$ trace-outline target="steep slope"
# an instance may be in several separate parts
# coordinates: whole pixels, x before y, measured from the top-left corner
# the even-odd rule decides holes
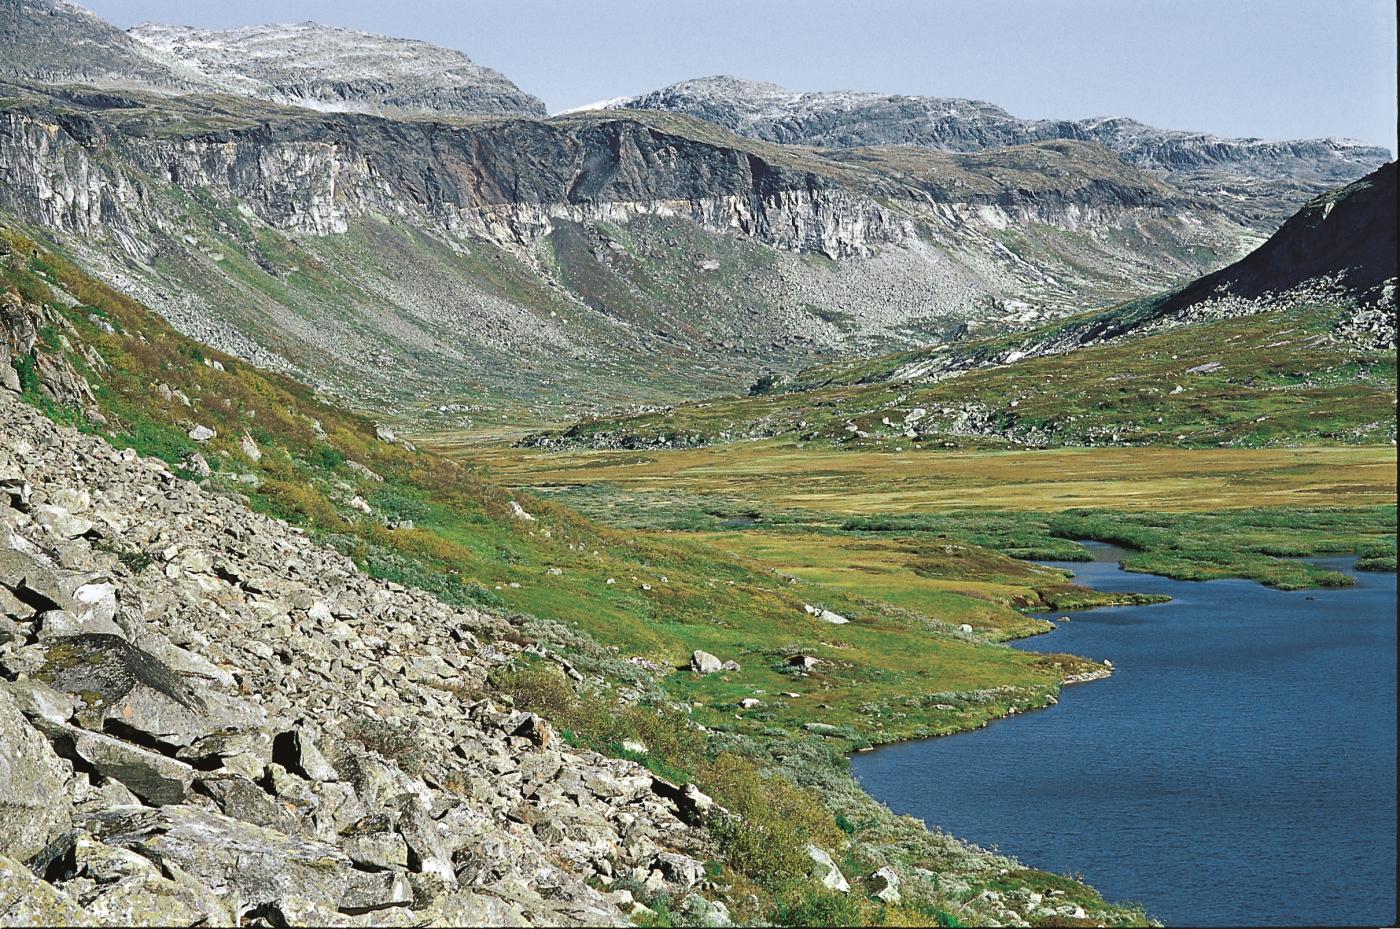
[[[130,30],[131,37],[230,91],[278,103],[329,111],[405,115],[413,114],[545,116],[544,103],[525,93],[499,72],[477,65],[461,52],[421,42],[308,23],[256,26],[220,31],[147,23]]]
[[[560,506],[487,484],[470,468],[415,450],[372,423],[317,400],[306,387],[179,336],[152,312],[7,229],[0,238],[0,330],[17,383],[0,390],[0,666],[0,700],[17,693],[18,713],[0,716],[0,745],[24,747],[46,790],[24,791],[25,778],[0,780],[0,804],[23,822],[1,844],[0,885],[0,915],[21,903],[44,904],[48,923],[88,906],[95,922],[220,923],[232,908],[258,924],[440,920],[445,923],[591,923],[624,917],[722,922],[716,897],[743,923],[940,924],[952,913],[981,924],[1053,920],[1080,912],[1107,925],[1141,924],[1142,912],[1108,905],[1084,886],[969,847],[880,808],[849,779],[840,750],[865,743],[976,727],[992,717],[1053,702],[1064,680],[1104,674],[1103,666],[1067,655],[1034,655],[991,644],[1044,626],[1011,606],[1100,602],[1058,573],[965,545],[948,556],[943,620],[795,581],[704,545],[605,529]],[[37,685],[92,691],[86,660],[137,661],[146,684],[170,680],[163,668],[198,670],[186,707],[137,687],[130,717],[122,693],[89,708]],[[805,847],[830,849],[852,884],[850,894],[829,890]],[[901,881],[901,903],[871,898],[874,871],[890,866]],[[857,618],[838,628],[816,622],[804,608],[814,597]],[[698,647],[735,662],[719,673],[693,673],[687,664]],[[736,694],[796,692],[737,719]],[[29,866],[51,828],[60,838],[49,866]],[[175,861],[191,880],[155,873],[137,858]],[[93,833],[74,849],[63,816]],[[821,662],[815,674],[791,666],[794,652]],[[939,679],[939,702],[910,702]],[[543,845],[564,850],[566,861],[540,858]],[[101,870],[114,854],[129,870]],[[958,592],[975,575],[978,595]]]
[[[0,114],[0,205],[156,306],[187,332],[263,363],[290,369],[364,406],[442,408],[449,424],[513,400],[541,419],[634,402],[663,402],[739,388],[768,368],[788,372],[841,353],[886,351],[958,335],[969,327],[1003,328],[1091,303],[1110,303],[1195,276],[1237,253],[1244,231],[1213,208],[1119,162],[1093,143],[1056,142],[962,157],[914,148],[823,154],[741,138],[673,113],[594,114],[553,119],[390,120],[357,114],[312,115],[241,98],[184,100],[16,87]]]
[[[563,435],[538,435],[529,442],[634,447],[701,443],[781,434],[853,444],[927,442],[1033,446],[1115,444],[1241,445],[1391,441],[1395,439],[1396,164],[1390,163],[1357,182],[1313,200],[1253,254],[1179,291],[1070,318],[1026,332],[814,368],[786,383],[767,380],[756,385],[752,398],[703,402],[635,419],[584,421]]]
[[[750,137],[785,143],[831,147],[915,145],[951,151],[975,151],[1050,139],[1097,141],[1136,165],[1159,173],[1181,189],[1216,198],[1239,219],[1270,230],[1309,197],[1374,169],[1392,156],[1384,149],[1345,139],[1278,141],[1224,138],[1204,133],[1156,129],[1130,119],[1030,120],[1017,118],[991,103],[963,99],[894,95],[863,92],[796,92],[771,84],[722,76],[680,82],[652,93],[605,102],[608,109],[650,109],[686,113]]]
[[[85,85],[107,90],[142,90],[167,94],[225,93],[318,110],[405,115],[417,114],[545,116],[544,104],[495,71],[476,64],[460,52],[420,42],[307,23],[261,26],[219,32],[147,23],[125,33],[68,0],[2,0],[0,10],[0,78],[52,85]]]
[[[182,66],[79,6],[64,0],[0,0],[0,79],[25,80],[49,84],[79,84],[105,88],[141,89],[174,92],[217,92],[219,85]]]

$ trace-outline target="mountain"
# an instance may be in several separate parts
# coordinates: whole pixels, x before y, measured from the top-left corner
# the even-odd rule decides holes
[[[1108,904],[1088,886],[961,843],[877,804],[849,776],[844,752],[867,744],[979,727],[1000,716],[1054,703],[1064,683],[1107,675],[1098,661],[1006,649],[996,639],[1046,628],[1010,605],[1123,602],[1070,584],[1066,574],[969,546],[939,546],[981,571],[978,595],[943,598],[938,619],[795,579],[719,548],[603,527],[558,504],[492,485],[476,469],[415,448],[380,425],[317,399],[306,386],[181,336],[149,309],[0,223],[0,754],[7,777],[0,778],[0,923],[22,925],[626,925],[655,918],[696,925],[953,923],[1016,924],[1080,915],[1101,925],[1148,925],[1140,909]],[[858,619],[836,629],[806,611],[815,596]],[[819,663],[813,674],[792,665],[798,655]],[[735,702],[760,693],[762,712]],[[937,700],[918,701],[938,679]]]
[[[86,85],[108,90],[233,94],[319,110],[408,115],[495,115],[544,116],[544,105],[494,70],[477,65],[462,53],[425,43],[306,23],[214,31],[149,24],[124,32],[67,0],[0,0],[0,79],[55,85]]]
[[[1311,196],[1376,168],[1392,156],[1385,149],[1350,140],[1332,138],[1289,141],[1224,138],[1205,133],[1157,129],[1130,119],[1029,120],[1017,118],[991,103],[965,99],[855,92],[795,92],[770,83],[720,76],[680,82],[650,93],[607,101],[599,106],[609,109],[644,109],[686,113],[748,137],[789,144],[835,147],[914,145],[950,151],[976,151],[1051,139],[1069,139],[1100,142],[1132,164],[1159,174],[1183,189],[1218,199],[1238,219],[1269,230]]]
[[[1181,289],[1018,332],[874,358],[841,361],[802,372],[789,380],[765,378],[745,398],[715,399],[642,415],[583,421],[566,431],[532,435],[527,444],[608,447],[694,446],[748,438],[782,436],[847,445],[971,444],[995,447],[1101,445],[1257,446],[1395,441],[1396,317],[1396,164],[1391,162],[1356,182],[1313,199],[1252,254]]]
[[[130,36],[230,91],[279,103],[326,111],[410,115],[500,115],[545,116],[544,103],[522,91],[499,72],[477,65],[460,52],[421,42],[308,23],[259,26],[219,31],[147,23],[130,30]]]
[[[577,114],[550,119],[437,117],[406,120],[351,113],[317,113],[246,97],[174,96],[28,85],[0,90],[0,208],[54,237],[113,282],[134,290],[189,333],[268,365],[292,371],[357,404],[459,422],[509,407],[549,419],[622,404],[666,402],[739,388],[769,368],[790,372],[842,353],[888,351],[1121,300],[1190,279],[1239,254],[1250,233],[1212,206],[1124,163],[1094,143],[1056,141],[991,152],[952,154],[916,148],[824,152],[745,139],[689,117],[657,112]]]
[[[46,84],[78,84],[104,88],[141,89],[168,92],[217,92],[220,87],[84,9],[65,0],[0,0],[0,79],[40,82]]]

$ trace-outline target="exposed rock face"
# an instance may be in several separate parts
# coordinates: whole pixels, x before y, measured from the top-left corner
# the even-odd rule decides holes
[[[1322,139],[1282,141],[1224,138],[1205,133],[1156,129],[1131,119],[1022,120],[985,101],[858,92],[793,92],[776,85],[721,76],[684,81],[644,95],[608,101],[600,106],[612,109],[656,109],[690,114],[746,136],[778,142],[834,147],[916,145],[954,151],[975,151],[1050,139],[1098,141],[1131,163],[1166,174],[1181,187],[1207,195],[1225,190],[1246,200],[1237,215],[1270,228],[1313,194],[1371,171],[1392,156],[1386,149],[1346,139]]]
[[[56,230],[93,238],[109,233],[141,258],[150,255],[144,229],[173,221],[153,215],[152,187],[163,182],[207,190],[223,201],[241,203],[269,227],[321,237],[345,233],[353,213],[418,214],[443,231],[507,244],[530,245],[561,223],[626,219],[636,214],[681,215],[711,230],[744,232],[779,246],[842,257],[913,236],[912,221],[829,176],[764,160],[752,153],[658,131],[629,119],[576,120],[554,123],[515,120],[463,127],[424,122],[400,123],[350,116],[299,118],[175,139],[130,134],[100,118],[56,112],[4,113],[0,146],[8,186],[5,205]],[[120,151],[127,165],[104,164],[97,151]]]
[[[258,26],[219,31],[158,24],[142,24],[129,32],[137,40],[232,91],[270,101],[321,110],[386,114],[491,115],[545,116],[544,103],[524,92],[498,72],[474,63],[462,53],[426,43],[307,23]]]
[[[635,365],[646,375],[610,369],[601,387],[614,402],[619,384],[642,393],[658,383],[708,378],[707,390],[752,380],[757,365],[798,367],[836,351],[881,351],[939,340],[973,325],[1120,299],[1200,273],[1201,262],[1236,253],[1242,230],[1210,205],[1181,194],[1091,143],[1056,142],[998,153],[948,154],[921,149],[839,151],[825,157],[753,143],[674,117],[593,116],[455,124],[269,110],[208,121],[182,101],[100,100],[45,91],[47,98],[0,111],[0,207],[65,238],[112,284],[147,301],[189,335],[264,365],[292,370],[364,405],[367,393],[424,392],[520,376],[532,394],[573,377],[568,394],[578,396],[608,367]],[[814,253],[835,260],[830,265],[802,260]]]
[[[163,465],[57,426],[6,393],[0,397],[0,476],[10,490],[0,503],[0,672],[0,807],[8,827],[0,843],[0,916],[7,922],[194,925],[623,924],[618,895],[605,896],[586,882],[628,877],[685,898],[705,892],[706,841],[639,766],[562,746],[543,719],[473,696],[490,670],[521,647],[494,637],[508,627],[487,615],[449,608],[426,595],[362,577],[350,562],[290,529],[173,476]],[[34,517],[39,508],[83,506],[92,529],[76,538],[53,534]],[[109,630],[44,637],[45,616],[60,606],[107,622]],[[153,567],[111,552],[158,552]]]

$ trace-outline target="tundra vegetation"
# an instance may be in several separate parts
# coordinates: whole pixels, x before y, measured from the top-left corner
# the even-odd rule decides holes
[[[708,824],[723,857],[713,865],[737,918],[795,924],[836,923],[955,925],[976,911],[978,894],[1041,894],[1112,924],[1140,924],[1147,919],[1139,907],[1108,904],[1082,883],[1028,868],[891,813],[862,792],[845,771],[844,752],[881,742],[958,731],[1054,701],[1065,679],[1104,673],[1101,665],[1068,655],[1038,655],[1005,648],[997,640],[1050,628],[1022,609],[1113,602],[1114,598],[1074,586],[1066,573],[1016,560],[975,544],[944,540],[928,546],[923,576],[940,591],[936,605],[917,608],[849,587],[796,576],[701,537],[607,527],[559,503],[489,482],[472,464],[415,448],[367,419],[323,402],[300,383],[182,337],[144,306],[89,277],[67,259],[8,226],[0,266],[4,291],[42,309],[48,322],[31,357],[67,364],[92,387],[87,409],[56,400],[33,371],[21,370],[22,396],[59,422],[168,462],[181,475],[291,522],[344,552],[372,575],[420,587],[446,600],[520,617],[527,635],[610,683],[583,687],[542,664],[524,662],[500,673],[493,686],[556,722],[568,741],[637,760],[663,777],[696,784],[731,814]],[[895,863],[912,875],[898,904],[830,890],[811,877],[808,843],[835,849],[841,870],[858,878]],[[412,765],[412,741],[369,727],[356,736]],[[694,674],[687,663],[697,649],[734,663],[717,674]],[[821,621],[808,606],[850,619],[839,625]],[[661,923],[671,920],[665,900],[648,900]],[[150,553],[119,553],[139,565]]]

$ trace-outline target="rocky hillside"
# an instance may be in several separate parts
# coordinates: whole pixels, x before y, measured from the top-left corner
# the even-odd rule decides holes
[[[174,61],[158,54],[153,48],[67,0],[0,0],[0,76],[9,80],[32,81],[48,84],[79,84],[103,88],[136,88],[169,92],[216,92],[218,87],[191,70],[179,67]]]
[[[147,23],[125,33],[68,0],[5,0],[0,3],[0,78],[49,84],[79,84],[107,90],[143,90],[169,94],[202,93],[233,94],[318,110],[396,114],[544,116],[544,105],[495,71],[475,64],[461,52],[419,42],[306,23],[211,31]]]
[[[1239,219],[1270,230],[1309,197],[1370,171],[1392,157],[1385,149],[1346,139],[1278,141],[1224,138],[1205,133],[1156,129],[1131,119],[1030,120],[1018,118],[991,103],[962,99],[855,92],[794,92],[773,84],[721,76],[684,81],[647,94],[608,101],[600,106],[612,109],[651,109],[690,114],[748,137],[784,143],[832,147],[915,145],[950,151],[976,151],[1051,139],[1068,139],[1099,142],[1133,164],[1162,175],[1183,189],[1216,198]]]
[[[676,891],[702,890],[704,843],[640,766],[568,748],[544,720],[470,694],[520,647],[502,639],[508,627],[470,610],[452,609],[420,593],[364,577],[348,559],[317,547],[297,532],[176,477],[166,466],[59,428],[6,392],[0,399],[0,566],[0,741],[5,748],[0,804],[9,827],[0,843],[0,917],[8,924],[342,924],[362,922],[517,925],[539,923],[627,924],[632,895],[600,892],[589,883],[626,876]]]
[[[477,65],[462,53],[423,42],[388,37],[307,22],[217,31],[159,24],[143,24],[130,31],[131,37],[232,92],[280,103],[328,111],[374,113],[385,115],[546,115],[543,101],[527,94],[497,71]]]
[[[1393,441],[1396,331],[1396,165],[1391,162],[1361,180],[1314,199],[1250,256],[1177,291],[1013,333],[875,358],[837,362],[802,372],[790,380],[766,379],[755,384],[750,398],[710,401],[635,417],[581,422],[564,433],[533,436],[530,443],[636,447],[682,445],[791,434],[805,441],[1019,445],[1250,445]]]
[[[1111,925],[1143,924],[1142,911],[1108,904],[1086,886],[974,848],[881,808],[849,778],[843,753],[869,743],[979,727],[990,719],[1054,702],[1063,683],[1107,673],[1095,661],[1002,648],[990,639],[1043,625],[1007,607],[968,597],[975,633],[864,597],[820,591],[823,607],[854,618],[838,627],[812,618],[817,589],[709,546],[606,529],[557,504],[490,485],[473,468],[415,449],[388,429],[317,399],[305,386],[180,336],[154,313],[8,228],[0,232],[0,436],[0,613],[0,689],[20,703],[0,734],[3,760],[24,751],[64,793],[9,793],[0,779],[0,808],[57,835],[52,858],[10,850],[0,862],[0,920],[50,923],[71,910],[21,911],[31,899],[61,907],[49,884],[109,922],[220,922],[247,897],[212,844],[259,856],[300,848],[326,868],[270,884],[278,899],[243,914],[253,924],[434,922],[595,922],[616,916],[686,924],[758,923],[927,925],[961,921],[1012,925],[1080,917]],[[22,701],[77,685],[62,661],[122,636],[138,654],[139,679],[187,698],[182,735],[145,733],[153,696],[126,715],[79,692],[71,712],[53,721]],[[950,562],[961,580],[974,563],[1010,602],[1081,603],[1094,596],[1055,572],[966,546]],[[402,793],[426,803],[461,892],[439,887],[442,861],[421,865]],[[577,841],[654,837],[662,857],[608,871]],[[142,885],[77,865],[88,837],[113,848]],[[190,799],[148,801],[150,765]],[[571,849],[575,864],[542,866],[533,856],[543,843]],[[937,701],[910,702],[933,678],[948,681]],[[130,920],[108,915],[130,898],[140,910]],[[517,886],[537,873],[543,903]],[[198,727],[222,720],[234,728],[213,738]],[[633,859],[595,846],[613,865]],[[164,885],[135,856],[157,862]],[[438,907],[420,888],[451,896]]]
[[[240,98],[170,98],[15,86],[0,113],[0,206],[163,311],[188,333],[268,365],[289,370],[363,406],[416,411],[458,425],[478,408],[518,402],[543,419],[629,402],[656,402],[736,389],[769,368],[790,371],[842,353],[886,351],[948,338],[974,327],[1007,327],[1171,285],[1236,255],[1245,231],[1211,206],[1122,163],[1091,143],[1047,143],[992,153],[951,155],[919,149],[840,152],[839,156],[746,140],[690,118],[660,113],[570,116],[547,120],[397,121],[357,114],[313,114]]]

